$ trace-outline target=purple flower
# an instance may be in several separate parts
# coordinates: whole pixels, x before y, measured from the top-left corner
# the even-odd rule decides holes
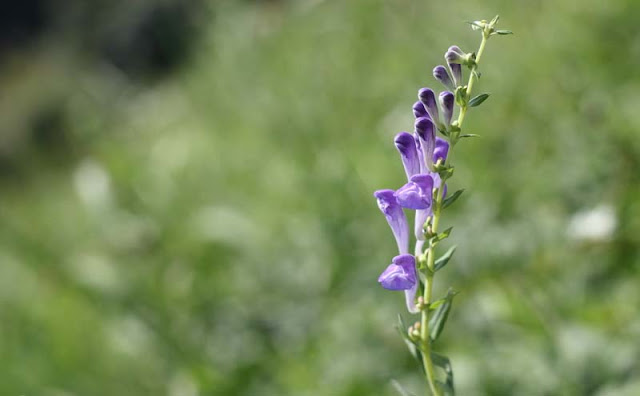
[[[439,101],[440,105],[443,115],[444,120],[443,121],[447,128],[451,124],[451,120],[453,115],[454,103],[454,94],[448,91],[444,91],[439,94]]]
[[[386,218],[388,223],[391,228],[397,243],[398,249],[400,254],[404,254],[408,253],[409,241],[409,235],[407,219],[402,208],[396,200],[393,190],[385,189],[387,190],[378,190],[374,192],[374,196],[377,200],[378,206]]]
[[[421,157],[423,166],[420,171],[432,170],[432,157],[435,146],[435,128],[433,122],[428,117],[420,117],[415,122],[415,131],[418,136],[419,147],[421,150]]]
[[[407,254],[401,254],[393,258],[391,263],[379,277],[378,280],[382,287],[389,290],[411,290],[417,283],[417,279],[415,265],[415,259],[413,255]]]
[[[413,113],[416,119],[419,118],[425,117],[429,117],[429,116],[424,106],[421,101],[418,101],[414,103],[413,108]]]
[[[420,173],[420,162],[415,141],[414,136],[406,132],[402,132],[395,136],[394,142],[397,149],[400,153],[404,168],[408,179],[409,179],[414,175]]]
[[[455,86],[448,72],[444,66],[441,65],[437,66],[433,69],[433,76],[439,81],[448,89],[453,91],[455,90]]]
[[[394,194],[399,205],[405,208],[417,210],[420,209],[427,209],[431,207],[434,183],[432,176],[428,174],[419,174],[411,177],[409,182],[396,191]]]
[[[429,88],[423,88],[419,90],[418,96],[420,100],[424,106],[431,119],[437,124],[439,124],[439,120],[438,107],[436,100],[434,91]]]

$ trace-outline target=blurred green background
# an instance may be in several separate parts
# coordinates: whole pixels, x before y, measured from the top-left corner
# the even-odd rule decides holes
[[[424,394],[423,377],[393,327],[398,311],[406,315],[402,294],[382,290],[375,281],[397,249],[371,194],[375,189],[400,187],[405,176],[391,140],[396,132],[413,128],[411,109],[418,87],[436,85],[430,73],[450,44],[475,51],[480,37],[463,22],[501,15],[501,26],[517,33],[489,41],[477,90],[492,92],[490,100],[467,115],[467,130],[483,137],[457,145],[453,159],[458,171],[449,188],[468,190],[443,220],[455,229],[448,243],[460,245],[452,261],[436,280],[436,296],[451,286],[461,290],[437,350],[451,357],[459,395],[640,395],[640,32],[637,28],[640,3],[633,0],[574,0],[456,2],[412,0],[130,1],[31,0],[4,5],[0,28],[0,395],[57,396],[86,395],[396,395],[389,381],[396,379],[416,394]]]

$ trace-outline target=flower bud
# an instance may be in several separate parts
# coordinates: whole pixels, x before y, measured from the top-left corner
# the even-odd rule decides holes
[[[447,62],[447,63],[454,64],[463,64],[465,61],[467,54],[462,51],[459,47],[455,46],[451,46],[447,51],[445,54],[445,58]]]
[[[454,94],[448,91],[444,91],[439,94],[439,99],[440,107],[442,111],[443,115],[443,121],[446,127],[450,125],[453,114],[454,106]]]
[[[415,117],[416,118],[429,117],[429,116],[424,106],[421,101],[418,101],[414,103],[413,108],[413,113]]]
[[[423,88],[419,90],[418,96],[425,108],[430,117],[436,124],[440,124],[439,118],[438,107],[437,105],[434,91],[429,88]]]
[[[451,90],[455,90],[455,86],[448,72],[444,66],[441,65],[437,66],[433,69],[433,75],[435,79],[436,79],[444,85],[447,89]]]

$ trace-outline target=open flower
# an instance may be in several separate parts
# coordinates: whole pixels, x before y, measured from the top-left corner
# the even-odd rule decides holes
[[[389,290],[409,290],[414,287],[417,283],[415,264],[415,260],[414,256],[407,254],[403,254],[394,257],[391,264],[386,269],[379,277],[378,280],[382,287]]]

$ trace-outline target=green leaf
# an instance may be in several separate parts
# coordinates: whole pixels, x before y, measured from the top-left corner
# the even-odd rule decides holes
[[[432,362],[437,366],[443,369],[446,375],[446,381],[443,388],[447,394],[451,395],[455,395],[453,379],[453,372],[450,360],[448,357],[432,352],[431,354]]]
[[[447,295],[443,304],[438,307],[429,320],[429,336],[432,341],[435,341],[441,333],[443,329],[449,314],[452,304],[452,299],[458,293],[449,288]]]
[[[444,231],[443,232],[438,234],[431,239],[432,242],[438,242],[443,240],[449,237],[453,227],[450,227]]]
[[[480,137],[481,137],[481,135],[475,134],[464,134],[459,136],[461,138]]]
[[[416,396],[412,393],[411,393],[404,388],[397,380],[393,379],[392,378],[391,383],[395,390],[397,390],[400,395],[403,396]]]
[[[509,30],[495,30],[493,34],[504,35],[509,35],[513,34],[513,32]]]
[[[398,324],[395,326],[405,342],[411,354],[416,360],[419,363],[421,370],[424,370],[423,362],[422,358],[422,354],[418,347],[415,344],[409,337],[407,328],[401,315],[398,313]]]
[[[460,189],[455,192],[450,196],[444,199],[442,206],[443,209],[446,208],[455,202],[464,191],[464,189]]]
[[[493,26],[498,22],[500,17],[498,16],[500,15],[497,15],[491,20],[490,25]]]
[[[455,251],[457,247],[458,246],[454,245],[445,253],[439,258],[435,261],[434,270],[435,271],[437,271],[443,268],[449,261]]]
[[[486,93],[483,93],[476,96],[469,101],[468,104],[471,107],[476,107],[480,105],[482,103],[488,98],[490,94]]]

